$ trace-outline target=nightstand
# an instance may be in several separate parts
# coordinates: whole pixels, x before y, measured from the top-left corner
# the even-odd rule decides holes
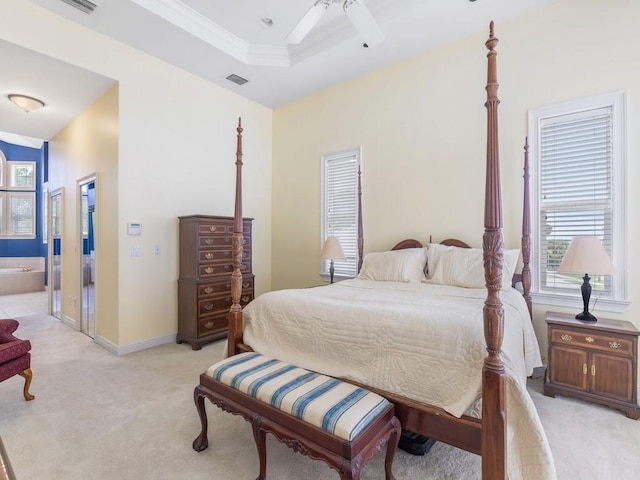
[[[544,395],[553,397],[557,394],[578,398],[621,410],[630,418],[636,419],[640,418],[640,408],[637,403],[637,375],[638,337],[640,333],[631,322],[599,318],[597,322],[586,322],[575,319],[573,315],[551,312],[547,312],[545,319],[548,327],[548,365],[543,390]]]

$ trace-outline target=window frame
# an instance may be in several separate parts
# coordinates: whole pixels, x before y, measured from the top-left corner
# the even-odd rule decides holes
[[[611,156],[612,180],[612,260],[616,268],[616,273],[613,277],[612,298],[597,298],[597,310],[616,313],[623,313],[629,304],[628,293],[627,244],[628,243],[627,206],[628,200],[627,196],[626,115],[626,91],[613,92],[531,109],[528,113],[528,131],[530,143],[530,149],[532,188],[532,252],[531,256],[532,292],[533,301],[540,304],[573,308],[580,304],[581,298],[580,288],[576,288],[575,294],[541,291],[540,258],[541,229],[540,222],[540,162],[540,140],[541,122],[547,118],[566,116],[601,108],[612,108],[612,152]]]
[[[4,219],[4,223],[0,237],[4,239],[32,239],[36,238],[35,232],[36,230],[36,192],[11,191],[1,192],[0,194],[3,198],[2,204],[4,205],[4,210],[3,215]],[[31,219],[32,231],[28,234],[19,234],[14,232],[12,218],[12,199],[16,197],[29,198],[31,202]]]
[[[8,240],[15,239],[36,239],[38,229],[36,223],[37,197],[36,196],[37,162],[33,161],[8,161],[4,153],[0,151],[0,191],[0,208],[3,212],[0,216],[0,239]],[[31,221],[32,229],[30,234],[18,234],[14,233],[12,220],[13,216],[12,206],[14,197],[30,198],[32,206]],[[33,181],[31,185],[27,186],[17,186],[11,184],[12,172],[15,168],[21,166],[29,166],[33,168]]]
[[[319,253],[323,246],[326,238],[330,235],[335,235],[342,239],[340,235],[336,235],[336,232],[330,231],[328,224],[328,214],[327,210],[328,206],[327,166],[329,162],[344,159],[351,157],[355,160],[355,168],[353,181],[354,189],[353,193],[354,211],[353,239],[350,239],[349,243],[341,241],[343,250],[348,250],[348,244],[355,246],[355,250],[353,258],[349,255],[349,250],[344,252],[348,259],[345,261],[334,261],[335,268],[334,281],[357,277],[358,257],[358,192],[358,174],[362,169],[362,147],[356,147],[327,154],[321,155],[321,225],[320,244]],[[326,281],[330,281],[330,261],[321,259],[320,262],[320,270],[319,274],[322,280]],[[351,274],[344,273],[344,263],[347,262]]]

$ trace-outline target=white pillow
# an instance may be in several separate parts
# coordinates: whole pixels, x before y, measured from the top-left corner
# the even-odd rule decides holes
[[[483,250],[476,248],[459,248],[453,247],[442,252],[439,256],[431,280],[434,283],[464,287],[469,288],[485,288],[485,283],[483,257]],[[502,290],[509,290],[511,287],[511,281],[516,267],[520,252],[519,249],[504,250],[502,286]]]
[[[443,253],[457,247],[443,245],[438,243],[432,243],[427,245],[427,255],[426,278],[430,280],[433,276],[436,269],[436,266],[440,258]]]
[[[367,253],[364,257],[362,266],[359,278],[366,280],[408,282],[421,282],[425,280],[424,269],[426,262],[426,253],[424,248],[412,248],[392,251]]]

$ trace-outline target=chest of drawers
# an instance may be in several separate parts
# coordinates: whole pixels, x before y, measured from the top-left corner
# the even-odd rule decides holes
[[[585,322],[575,319],[573,315],[547,312],[546,319],[548,331],[548,366],[543,391],[547,396],[565,395],[590,401],[621,410],[629,417],[636,419],[640,418],[640,409],[637,403],[637,375],[638,337],[640,333],[630,322],[598,318],[598,322]]]
[[[231,305],[231,275],[233,271],[232,245],[233,217],[201,215],[179,216],[179,268],[178,291],[178,326],[177,343],[187,342],[197,351],[205,343],[222,338],[226,335],[228,328],[228,316]],[[244,244],[241,270],[243,277],[240,303],[243,307],[254,298],[254,276],[252,272],[251,243],[251,229],[252,219],[243,219],[243,234]]]

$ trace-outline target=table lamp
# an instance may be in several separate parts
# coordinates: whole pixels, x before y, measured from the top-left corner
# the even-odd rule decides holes
[[[347,260],[344,254],[338,237],[332,236],[328,236],[326,239],[321,252],[320,258],[330,260],[330,283],[333,284],[334,272],[334,260]]]
[[[589,302],[592,290],[588,273],[603,275],[611,275],[615,273],[615,269],[607,253],[598,238],[594,236],[582,236],[573,238],[557,271],[561,273],[584,273],[583,282],[581,289],[583,301],[583,312],[577,314],[575,318],[579,320],[595,322],[598,319],[588,311]]]

